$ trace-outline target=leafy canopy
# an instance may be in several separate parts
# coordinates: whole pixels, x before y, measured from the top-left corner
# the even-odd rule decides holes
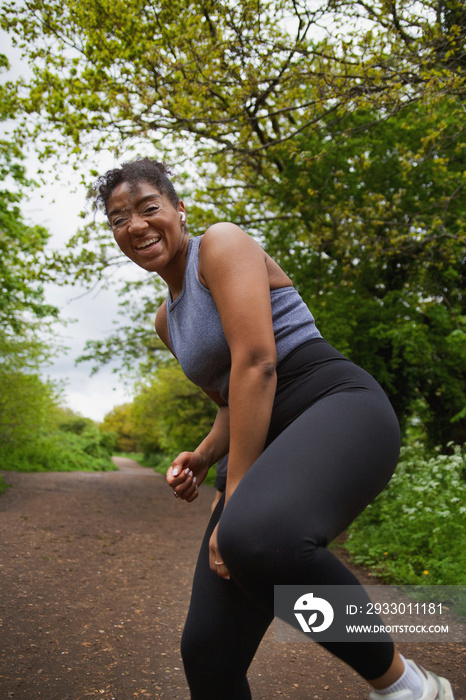
[[[191,191],[190,224],[196,234],[217,218],[233,219],[248,228],[285,267],[312,308],[324,335],[378,376],[403,420],[420,401],[426,408],[431,441],[464,440],[465,383],[464,232],[464,123],[466,10],[460,0],[380,1],[338,0],[311,4],[292,0],[175,0],[84,1],[29,0],[20,15],[12,2],[3,2],[2,23],[31,62],[32,78],[15,85],[12,108],[23,117],[20,138],[33,137],[45,156],[56,154],[61,143],[73,160],[99,148],[149,150],[176,163]],[[106,345],[90,346],[89,353],[105,361],[116,346],[130,362],[158,352],[142,323],[151,308],[142,289],[129,344],[124,332]],[[75,244],[98,240],[94,267],[108,265],[107,247],[96,227],[89,226]]]

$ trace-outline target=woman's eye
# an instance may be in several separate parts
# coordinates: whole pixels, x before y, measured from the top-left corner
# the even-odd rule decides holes
[[[151,205],[145,208],[143,213],[145,214],[149,214],[156,213],[159,209],[160,208],[156,205]]]

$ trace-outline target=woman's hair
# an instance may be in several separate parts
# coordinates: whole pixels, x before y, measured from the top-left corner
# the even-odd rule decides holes
[[[146,182],[156,187],[161,194],[166,195],[176,210],[180,201],[173,185],[168,176],[171,172],[168,166],[161,162],[145,157],[139,157],[121,165],[121,167],[110,170],[98,178],[89,191],[88,197],[94,200],[94,208],[102,206],[106,215],[108,201],[114,189],[123,182],[135,185],[141,182]]]

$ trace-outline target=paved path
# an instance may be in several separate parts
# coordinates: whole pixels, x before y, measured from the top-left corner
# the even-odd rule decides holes
[[[209,515],[213,489],[205,486],[195,504],[187,504],[172,497],[163,477],[128,460],[116,459],[120,471],[103,473],[4,473],[4,480],[14,486],[0,497],[0,700],[83,700],[90,698],[129,700],[136,698],[189,700],[179,652],[179,640],[189,600],[190,583],[202,534]],[[367,696],[366,686],[354,673],[313,643],[276,643],[270,629],[251,668],[250,679],[254,700],[289,698],[293,700],[364,700]],[[410,657],[413,650],[421,662],[456,679],[457,700],[466,700],[466,651],[458,645],[422,645],[403,645],[402,651]]]

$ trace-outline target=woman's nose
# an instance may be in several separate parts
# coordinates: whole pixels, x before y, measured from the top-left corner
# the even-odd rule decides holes
[[[128,226],[128,230],[134,232],[144,231],[148,227],[148,222],[144,219],[145,218],[136,212],[133,212],[130,217],[130,220]]]

